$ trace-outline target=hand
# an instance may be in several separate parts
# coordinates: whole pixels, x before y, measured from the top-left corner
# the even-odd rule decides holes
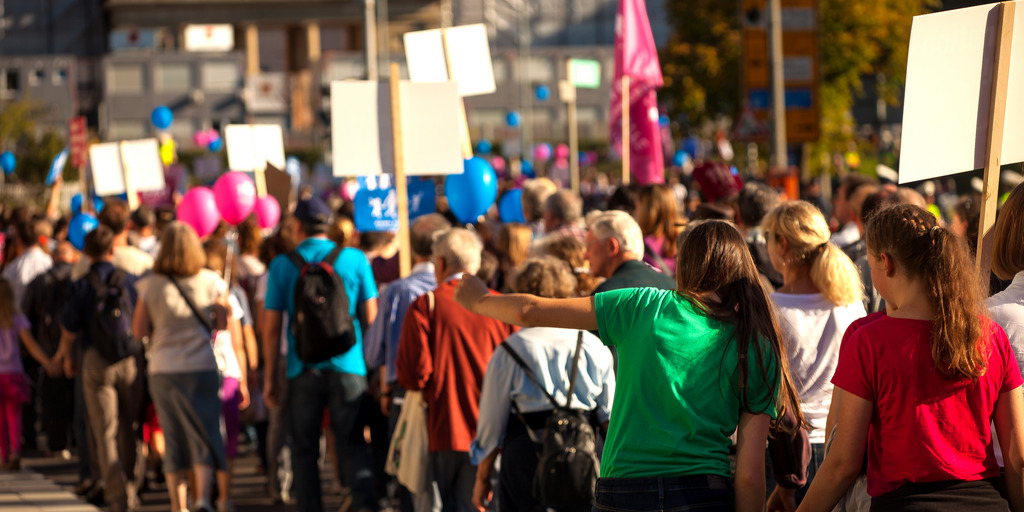
[[[275,408],[278,406],[278,392],[276,386],[269,374],[265,381],[263,393],[265,401],[268,407]]]
[[[487,296],[490,292],[485,283],[475,276],[466,274],[463,277],[455,289],[455,298],[458,303],[468,310],[472,312],[474,307],[483,297]]]
[[[43,366],[47,375],[52,378],[56,378],[63,375],[61,360],[58,356],[54,356],[54,357],[47,361]]]
[[[64,374],[66,378],[72,378],[78,373],[78,369],[75,366],[72,358],[68,357],[63,358]]]
[[[380,404],[382,413],[386,417],[390,416],[390,409],[392,402],[392,396],[388,395],[381,395],[380,400]]]
[[[766,512],[792,512],[796,510],[795,495],[796,490],[776,486],[769,497],[765,508]]]
[[[491,503],[492,497],[492,486],[489,478],[481,479],[477,478],[474,485],[472,501],[473,505],[481,512],[487,510],[487,506]]]
[[[239,404],[239,411],[244,410],[248,408],[250,404],[251,400],[248,385],[242,382],[239,389],[241,397],[241,400]]]

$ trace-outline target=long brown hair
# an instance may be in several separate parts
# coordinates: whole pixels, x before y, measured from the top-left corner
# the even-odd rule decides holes
[[[932,213],[913,205],[901,204],[879,211],[870,218],[865,235],[869,252],[875,256],[885,253],[891,256],[908,278],[923,280],[935,317],[931,334],[931,351],[936,368],[948,378],[964,377],[975,380],[985,372],[987,353],[982,320],[983,300],[980,286],[966,245],[946,228],[940,227]]]
[[[754,390],[767,389],[776,400],[777,418],[774,423],[777,428],[788,407],[792,409],[799,425],[805,424],[791,379],[784,340],[768,292],[764,287],[746,244],[739,232],[729,222],[709,220],[693,227],[682,240],[679,250],[676,273],[678,292],[713,317],[735,324],[738,355],[738,393],[743,411],[755,413],[750,406],[750,396]],[[765,382],[750,382],[748,357],[756,357]],[[766,355],[779,364],[773,373],[766,364]]]
[[[675,258],[676,250],[674,242],[677,238],[681,230],[678,224],[679,220],[675,195],[671,188],[666,185],[651,185],[640,190],[637,201],[637,222],[645,236],[658,236],[664,239],[663,249],[664,255],[669,258]]]
[[[591,274],[589,268],[586,267],[586,248],[585,243],[573,236],[561,236],[552,240],[545,245],[546,253],[568,263],[577,281],[576,289],[579,296],[589,296],[599,283],[597,278]]]
[[[1002,280],[1011,280],[1018,273],[1024,270],[1024,183],[1020,183],[1012,190],[1002,208],[995,225],[994,233],[992,271]]]
[[[14,317],[18,311],[18,307],[15,303],[14,291],[10,282],[4,278],[0,278],[0,328],[7,329],[14,327]]]

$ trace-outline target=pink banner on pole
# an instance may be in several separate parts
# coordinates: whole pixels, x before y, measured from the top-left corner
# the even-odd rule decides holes
[[[622,76],[630,76],[629,106],[630,112],[630,162],[632,177],[641,185],[664,182],[664,158],[658,120],[659,114],[655,90],[664,84],[644,0],[620,0],[616,23],[614,81],[611,88],[610,121],[611,143],[621,154],[622,148],[621,132],[622,118]]]

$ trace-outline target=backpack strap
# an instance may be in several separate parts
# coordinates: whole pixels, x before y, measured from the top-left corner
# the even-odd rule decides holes
[[[86,276],[87,281],[93,289],[95,294],[94,296],[94,300],[98,300],[101,295],[106,293],[106,285],[96,272],[90,271]]]
[[[287,251],[286,255],[301,272],[301,270],[307,262],[305,260],[296,250]]]
[[[322,261],[322,262],[333,268],[334,265],[337,259],[340,255],[344,248],[340,244],[336,244],[334,248]]]
[[[525,362],[520,356],[507,342],[500,343],[500,346],[507,351],[516,363],[524,372],[530,380],[538,386],[555,409],[560,407],[557,401],[545,387],[541,383],[533,371],[527,366]]]
[[[573,359],[572,368],[570,374],[570,382],[566,399],[565,408],[570,408],[579,371],[579,361],[582,350],[583,336],[583,331],[578,331],[578,335],[575,352]]]
[[[194,304],[180,286],[176,279],[172,276],[168,276],[170,280],[184,300],[192,312],[194,316],[205,329],[212,339],[214,330],[212,325],[199,312]]]

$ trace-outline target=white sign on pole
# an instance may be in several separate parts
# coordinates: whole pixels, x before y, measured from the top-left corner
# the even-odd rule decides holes
[[[998,28],[998,3],[914,17],[909,50],[899,172],[900,184],[984,168],[995,60],[995,44]],[[1001,161],[1006,164],[1024,161],[1024,118],[1024,8],[1016,12],[1009,74]]]
[[[126,193],[124,170],[127,166],[131,174],[130,178],[132,186],[137,192],[156,191],[164,190],[165,184],[163,166],[159,153],[159,145],[155,138],[129,141],[94,144],[90,146],[89,151],[95,194],[100,197]],[[123,162],[121,147],[123,143]]]
[[[443,29],[438,29],[405,33],[404,38],[406,56],[411,82],[443,82],[451,80],[457,82],[459,95],[463,97],[494,93],[496,89],[486,30],[484,24],[475,24]]]
[[[280,125],[229,125],[224,129],[228,155],[229,169],[236,171],[253,171],[265,169],[268,162],[279,170],[285,168],[285,154],[283,146],[283,134]]]
[[[213,24],[211,25],[187,25],[184,30],[184,50],[190,52],[228,52],[234,50],[234,27],[230,24]]]
[[[388,83],[345,81],[331,83],[332,140],[333,170],[334,176],[360,176],[393,173],[395,168],[391,110],[390,91]],[[405,167],[407,175],[440,175],[460,173],[463,168],[460,141],[459,95],[455,82],[435,83],[415,83],[403,81],[400,85],[400,101]]]

